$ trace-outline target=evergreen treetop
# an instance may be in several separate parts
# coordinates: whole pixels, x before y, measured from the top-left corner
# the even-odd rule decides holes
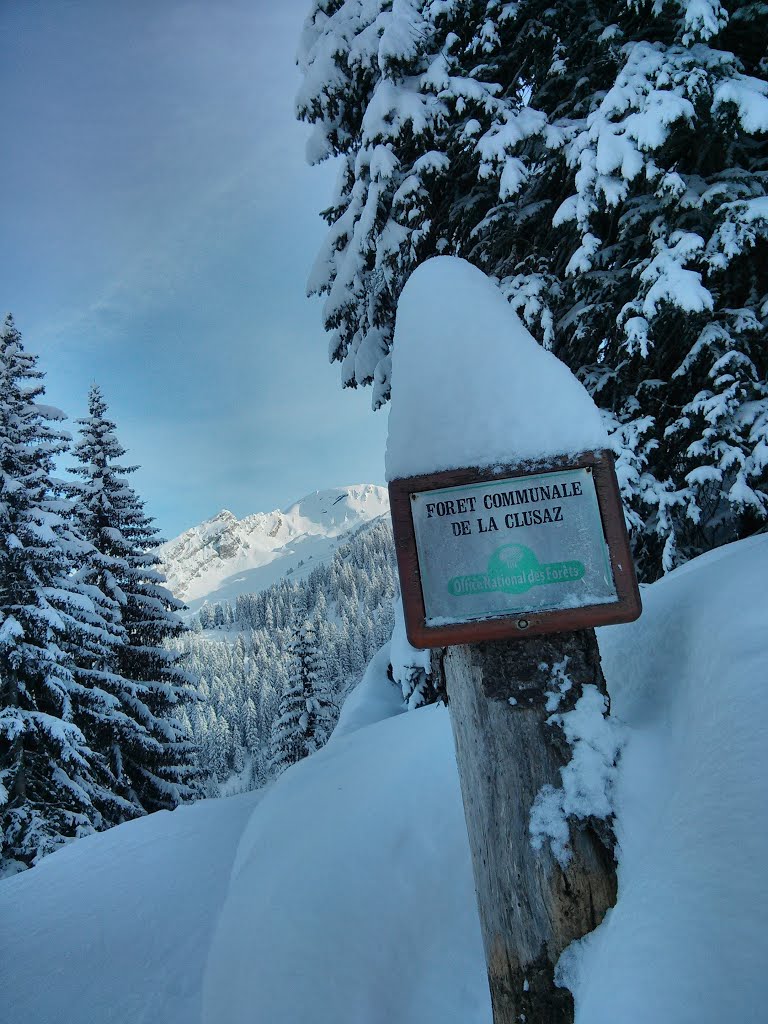
[[[324,318],[346,387],[372,383],[374,407],[388,400],[395,309],[404,282],[418,263],[440,252],[463,256],[494,277],[533,333],[579,374],[603,409],[612,439],[637,558],[644,577],[652,578],[698,552],[750,533],[767,519],[768,404],[765,339],[768,318],[768,4],[755,2],[617,0],[603,3],[482,0],[318,0],[306,22],[298,61],[304,76],[298,114],[315,125],[309,159],[343,158],[335,197],[325,216],[331,229],[310,278],[310,291],[325,295]]]
[[[125,451],[116,438],[114,422],[107,417],[107,406],[97,386],[90,390],[88,416],[78,422],[82,431],[73,451],[78,463],[72,470],[80,479],[77,485],[79,527],[94,551],[89,565],[90,577],[112,596],[117,607],[122,638],[112,652],[113,690],[122,711],[101,729],[101,742],[108,750],[114,772],[127,795],[143,812],[172,807],[195,793],[194,749],[180,714],[183,704],[196,696],[188,678],[179,665],[179,654],[166,647],[166,641],[179,636],[185,628],[177,613],[184,607],[165,587],[156,550],[161,541],[139,498],[126,477],[137,468],[120,463]]]
[[[45,394],[36,358],[28,353],[10,316],[0,336],[0,851],[3,860],[29,865],[67,840],[104,826],[103,814],[120,804],[106,760],[89,745],[80,726],[83,716],[109,713],[111,697],[96,685],[82,685],[74,667],[100,642],[109,644],[115,639],[109,623],[101,615],[103,596],[94,588],[83,586],[76,572],[87,546],[72,530],[68,518],[70,507],[53,475],[54,459],[65,450],[68,438],[56,424],[64,418],[61,412],[39,401]]]
[[[292,635],[290,650],[291,662],[287,684],[280,700],[278,716],[272,727],[271,742],[271,766],[275,774],[319,749],[327,742],[336,720],[337,712],[325,682],[313,622],[306,620]]]

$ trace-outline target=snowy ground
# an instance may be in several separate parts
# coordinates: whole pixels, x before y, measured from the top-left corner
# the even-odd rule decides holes
[[[768,892],[764,877],[768,856],[768,601],[765,582],[768,571],[768,537],[763,536],[715,551],[690,563],[644,593],[645,613],[636,624],[602,630],[600,641],[615,714],[632,727],[622,762],[619,787],[620,899],[605,925],[587,942],[575,985],[582,1024],[633,1024],[648,1021],[676,1024],[758,1024],[768,1020],[767,932]]]
[[[292,768],[267,792],[211,801],[144,819],[72,844],[33,870],[0,883],[0,1021],[4,1024],[196,1024],[488,1024],[491,1018],[447,711],[433,707],[402,715],[381,655],[345,709],[339,731],[325,750]],[[764,781],[768,767],[766,676],[768,536],[707,555],[644,591],[645,613],[639,623],[602,630],[601,643],[615,714],[628,726],[617,797],[620,850],[620,902],[603,925],[565,963],[565,975],[575,991],[579,1024],[756,1024],[765,1020],[768,895],[763,876],[768,850]]]
[[[201,802],[171,813],[161,812],[76,842],[43,860],[37,868],[0,882],[0,1023],[11,1024],[190,1024],[199,1019],[202,980],[213,930],[227,891],[229,875],[240,835],[261,794],[251,793],[241,796]]]

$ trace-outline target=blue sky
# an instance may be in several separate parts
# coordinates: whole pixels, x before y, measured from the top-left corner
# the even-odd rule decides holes
[[[0,108],[5,146],[0,166],[0,309],[12,312],[29,350],[40,355],[50,399],[74,419],[83,414],[90,382],[100,383],[131,460],[142,467],[133,481],[167,537],[227,507],[238,515],[280,507],[318,488],[382,479],[387,414],[370,412],[370,390],[341,391],[337,366],[329,366],[318,300],[305,299],[305,282],[325,229],[317,213],[330,201],[334,167],[308,168],[303,157],[307,127],[294,121],[293,102],[299,81],[293,57],[309,0],[134,0],[130,4],[87,0],[0,4]]]

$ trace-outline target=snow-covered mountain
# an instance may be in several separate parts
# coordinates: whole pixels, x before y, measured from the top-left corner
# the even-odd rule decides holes
[[[370,483],[313,492],[284,510],[252,514],[240,520],[227,509],[160,547],[161,566],[172,592],[194,610],[206,601],[233,601],[239,594],[260,591],[287,573],[298,570],[310,571],[313,566],[331,556],[341,536],[387,512],[389,507],[387,489]]]

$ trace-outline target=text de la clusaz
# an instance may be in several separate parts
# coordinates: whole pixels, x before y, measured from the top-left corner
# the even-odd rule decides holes
[[[563,505],[542,503],[583,496],[581,481],[567,481],[563,482],[471,496],[426,503],[426,518],[449,518],[453,536],[460,537],[478,533],[483,534],[499,530],[499,525],[507,529],[536,526],[563,522]],[[520,509],[504,513],[504,509],[523,505],[540,505],[533,508]],[[468,518],[457,518],[483,510],[486,514]]]

